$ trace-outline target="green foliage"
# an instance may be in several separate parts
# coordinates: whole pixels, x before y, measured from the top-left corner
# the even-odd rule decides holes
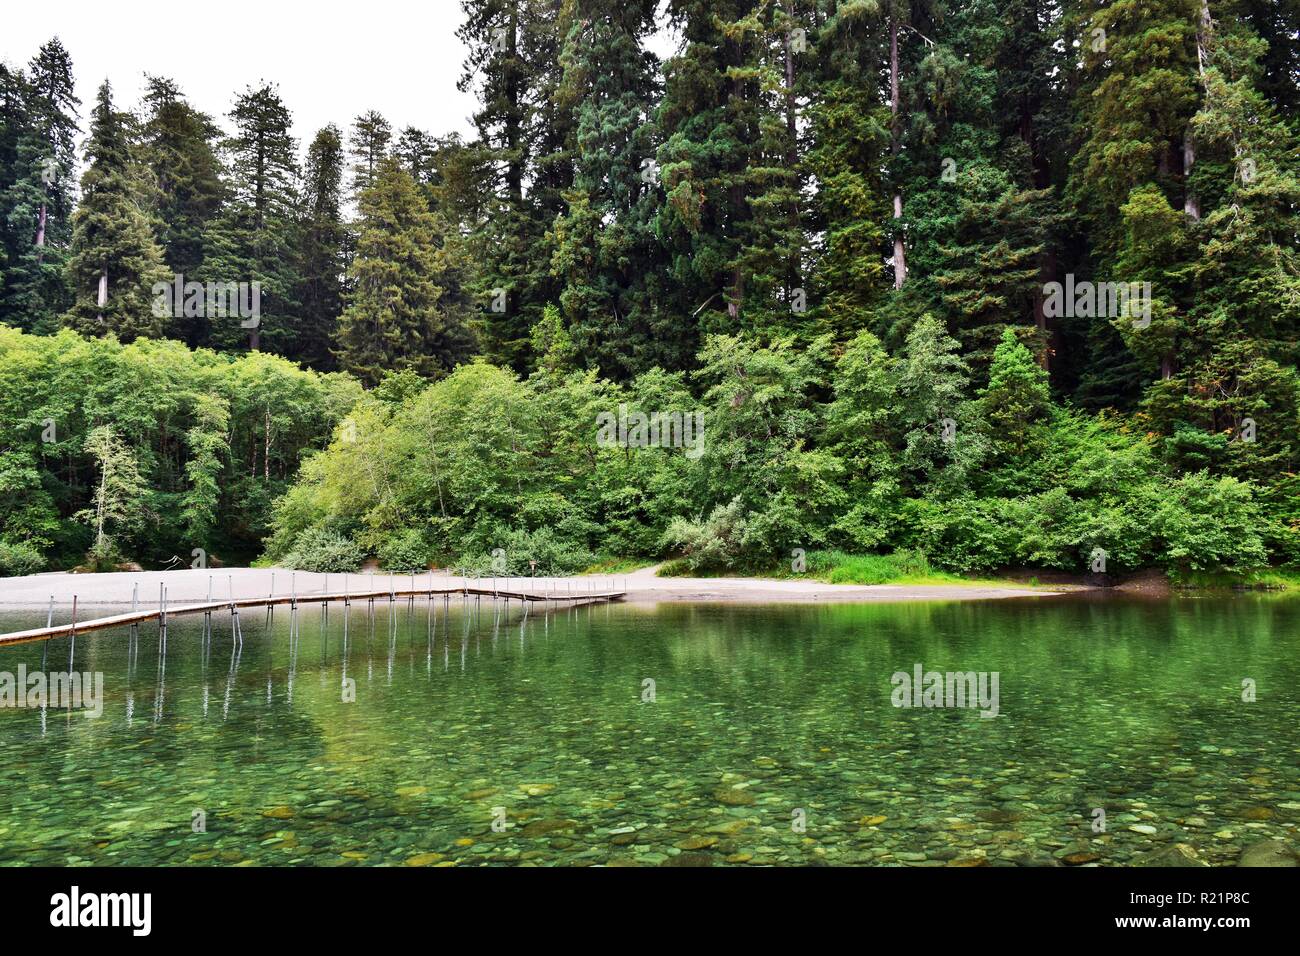
[[[559,61],[563,71],[554,90],[555,107],[573,118],[573,184],[559,194],[563,204],[546,237],[552,251],[549,268],[562,287],[558,297],[578,359],[587,367],[598,367],[606,374],[624,379],[656,365],[680,366],[689,360],[690,331],[657,307],[655,300],[662,257],[652,226],[661,198],[657,184],[642,175],[656,148],[657,130],[650,118],[657,81],[654,59],[642,46],[653,29],[656,4],[650,0],[574,0],[571,17],[563,21]],[[533,343],[532,353],[540,365],[548,361],[550,342]],[[609,334],[610,316],[616,316],[618,335]]]
[[[994,353],[988,385],[980,392],[981,409],[985,420],[993,431],[995,446],[1017,456],[1025,455],[1033,426],[1047,413],[1050,404],[1047,373],[1035,361],[1029,350],[1022,345],[1012,329],[1006,329]]]
[[[104,556],[116,551],[110,532],[129,531],[139,527],[147,515],[144,503],[145,486],[134,453],[118,437],[111,426],[101,425],[92,429],[85,438],[83,451],[93,459],[98,474],[94,478],[90,508],[77,516],[93,526],[95,535],[91,555]]]
[[[348,237],[342,218],[343,149],[339,130],[331,124],[317,133],[308,150],[304,179],[298,253],[301,286],[298,294],[302,310],[303,341],[299,343],[301,359],[316,368],[332,368],[334,363],[330,349],[343,305],[343,285]]]
[[[544,308],[542,317],[532,330],[531,337],[533,353],[537,355],[539,368],[547,372],[556,373],[573,367],[577,356],[571,337],[565,327],[559,309],[549,304]]]
[[[1159,542],[1159,562],[1172,570],[1183,572],[1216,570],[1243,576],[1266,565],[1267,554],[1259,532],[1262,521],[1250,487],[1230,477],[1214,478],[1202,472],[1180,476],[1160,499],[1153,516],[1153,530]]]
[[[936,570],[921,552],[902,550],[887,554],[852,554],[834,550],[816,550],[806,553],[806,568],[802,575],[829,583],[863,585],[929,583],[940,581],[957,582],[959,577]],[[777,568],[788,574],[790,569]]]
[[[138,337],[158,337],[164,332],[166,317],[155,310],[153,286],[169,280],[162,254],[140,205],[139,172],[132,158],[128,131],[129,117],[115,110],[107,80],[100,88],[92,117],[91,136],[85,151],[89,166],[82,180],[82,201],[73,217],[73,231],[68,267],[77,298],[65,319],[68,325],[87,335],[101,335],[111,333],[128,342]]]
[[[62,317],[85,336],[0,335],[0,540],[33,548],[47,564],[164,562],[193,548],[283,559],[304,549],[396,565],[578,569],[602,555],[684,556],[676,568],[770,570],[791,553],[894,556],[844,572],[866,578],[905,573],[913,560],[964,573],[1031,566],[1083,573],[1100,551],[1114,572],[1158,565],[1183,578],[1229,573],[1250,579],[1300,562],[1300,191],[1294,3],[1186,0],[877,2],[873,0],[566,0],[550,3],[462,0],[463,89],[478,98],[472,139],[393,129],[377,110],[355,117],[348,142],[329,124],[311,140],[301,170],[288,107],[267,83],[234,98],[229,140],[167,80],[150,76],[138,117],[116,110],[105,85],[91,114],[83,197],[74,214],[77,122],[71,59],[55,39],[21,71],[0,64],[0,323],[46,335]],[[262,324],[152,314],[151,284],[165,264],[198,280],[260,282]],[[1150,283],[1150,313],[1048,309],[1048,282]],[[599,423],[627,413],[688,415],[704,427],[687,448],[609,442]],[[680,41],[663,63],[647,48],[667,14]],[[266,349],[330,374],[313,374],[261,353],[232,359],[161,338],[233,352]],[[360,218],[345,223],[344,178]]]
[[[462,290],[462,266],[451,257],[456,246],[445,243],[437,216],[430,212],[415,182],[394,158],[380,160],[371,183],[360,196],[361,228],[350,272],[352,287],[348,305],[340,320],[338,357],[341,366],[371,385],[379,381],[384,371],[409,369],[430,378],[467,357],[470,345]]]
[[[933,484],[949,491],[965,486],[973,470],[980,465],[987,453],[978,407],[969,397],[970,372],[960,354],[958,341],[951,337],[936,318],[926,313],[913,326],[896,361],[896,388],[898,397],[894,421],[903,432],[900,464],[913,482],[919,485]]]
[[[427,569],[434,559],[435,552],[426,534],[415,528],[409,528],[397,532],[381,541],[377,548],[376,555],[380,564],[383,569],[395,572]]]
[[[76,188],[78,123],[72,61],[57,37],[44,44],[23,72],[0,64],[0,323],[46,334],[56,329],[71,300],[67,270]]]
[[[491,552],[471,551],[460,558],[456,566],[465,572],[483,575],[498,575],[523,576],[535,573],[550,576],[576,574],[588,568],[596,559],[594,553],[573,539],[557,531],[543,527],[531,531],[517,528],[506,529],[494,535],[492,540],[500,542]]]
[[[208,225],[203,238],[205,258],[198,278],[203,281],[246,283],[260,283],[260,318],[256,327],[244,327],[244,316],[206,315],[198,341],[228,350],[265,348],[286,355],[319,355],[323,344],[311,342],[301,322],[301,279],[297,271],[298,207],[297,183],[299,173],[291,114],[273,85],[263,84],[238,95],[229,114],[235,134],[221,144],[229,162],[225,177],[226,203]]]
[[[256,553],[265,534],[272,500],[289,487],[304,451],[323,445],[322,437],[348,413],[361,391],[349,377],[305,372],[284,360],[260,353],[231,359],[171,342],[138,341],[124,346],[113,338],[87,339],[67,330],[49,338],[0,329],[0,539],[32,545],[54,568],[76,565],[97,540],[98,505],[102,505],[105,537],[114,538],[118,551],[150,568],[166,564],[173,555],[188,556],[196,546],[227,560]],[[105,462],[112,466],[101,497]],[[86,523],[74,520],[88,510]]]
[[[902,489],[900,471],[893,447],[897,439],[897,383],[887,354],[876,337],[868,332],[860,332],[838,357],[833,378],[834,398],[826,410],[825,448],[843,463],[847,496],[845,509],[832,525],[833,536],[855,549],[875,549],[890,539]]]
[[[559,283],[551,268],[552,244],[545,235],[564,205],[562,194],[572,183],[575,115],[566,105],[561,50],[565,37],[581,18],[573,3],[518,4],[504,0],[461,0],[465,16],[456,33],[468,50],[458,88],[478,94],[479,108],[472,118],[479,137],[466,153],[456,158],[456,178],[444,197],[472,212],[467,224],[471,258],[482,265],[475,278],[473,300],[479,308],[478,334],[486,357],[521,372],[530,367],[529,334],[545,304],[559,300]],[[505,296],[505,309],[492,308],[498,295]],[[619,4],[617,15],[636,4]]]
[[[686,566],[694,573],[733,570],[753,561],[753,550],[750,546],[750,532],[743,503],[738,497],[727,504],[717,506],[705,520],[693,521],[680,517],[674,519],[665,530],[662,541],[665,548],[681,552]]]
[[[150,173],[153,189],[151,206],[166,264],[172,272],[194,278],[200,270],[204,259],[203,233],[217,212],[224,197],[224,186],[221,180],[222,167],[214,146],[220,137],[220,129],[210,117],[189,105],[175,83],[163,77],[148,76],[144,105],[144,116],[139,138],[139,152]]]
[[[279,562],[284,566],[305,571],[321,573],[352,573],[358,570],[363,560],[363,552],[355,543],[337,532],[320,528],[305,531],[295,541],[292,548]]]
[[[45,563],[40,551],[28,543],[0,540],[0,577],[28,575],[41,570]]]

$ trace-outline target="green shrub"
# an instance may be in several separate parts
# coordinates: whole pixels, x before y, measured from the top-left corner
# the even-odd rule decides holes
[[[812,551],[807,554],[807,576],[835,584],[873,585],[948,576],[936,572],[924,554],[916,551],[901,550],[887,555],[849,554],[837,551]]]
[[[671,521],[662,538],[662,547],[682,552],[682,558],[692,572],[735,570],[746,563],[746,540],[748,527],[743,504],[739,498],[734,498],[729,504],[717,506],[705,521],[693,521],[679,517]]]
[[[357,571],[366,556],[353,541],[334,531],[316,528],[305,531],[298,536],[292,548],[284,557],[282,563],[286,566],[306,571],[325,573],[345,573]]]
[[[1177,478],[1160,498],[1152,519],[1152,525],[1160,543],[1159,561],[1169,569],[1179,572],[1221,571],[1243,576],[1266,565],[1267,553],[1258,530],[1264,525],[1249,485],[1230,477],[1212,478],[1205,471]]]
[[[0,576],[20,576],[34,573],[44,568],[45,562],[38,549],[24,543],[13,543],[0,540]]]
[[[947,501],[915,500],[907,502],[904,510],[911,513],[916,545],[938,566],[958,572],[985,571],[1007,566],[1013,562],[1020,529],[1010,520],[1011,503],[1007,500],[966,497]]]
[[[377,548],[377,557],[382,568],[389,571],[409,571],[429,568],[434,559],[434,548],[421,531],[411,527],[388,538]]]
[[[113,539],[106,537],[91,547],[75,570],[81,573],[108,573],[117,571],[125,560]]]
[[[663,563],[657,572],[657,576],[662,577],[690,577],[695,575],[687,561],[683,559],[673,559]]]
[[[456,564],[459,568],[482,575],[526,576],[534,573],[538,575],[563,575],[577,573],[591,566],[598,557],[583,544],[546,527],[534,531],[508,529],[491,536],[491,548],[482,545],[462,555]]]

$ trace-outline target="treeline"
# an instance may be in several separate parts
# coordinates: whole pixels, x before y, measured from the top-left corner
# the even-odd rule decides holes
[[[392,128],[378,111],[316,133],[300,162],[287,107],[270,85],[237,96],[226,136],[169,81],[153,77],[136,112],[119,112],[105,84],[92,111],[80,195],[73,185],[76,108],[67,53],[52,40],[22,72],[0,71],[0,321],[43,334],[62,325],[123,340],[166,337],[224,351],[255,347],[409,397],[425,395],[397,371],[437,380],[473,357],[498,365],[548,408],[533,382],[572,373],[648,402],[641,383],[671,378],[710,413],[707,448],[754,440],[835,464],[839,519],[800,510],[807,537],[857,549],[915,546],[953,553],[953,566],[1077,561],[1082,539],[1106,536],[1083,526],[1038,554],[1030,527],[980,505],[992,528],[1030,537],[993,546],[974,518],[927,543],[912,538],[956,499],[1028,508],[1059,479],[1071,503],[1103,493],[1044,469],[1065,447],[1020,465],[994,456],[1000,430],[1070,444],[1070,427],[1125,441],[1150,481],[1204,482],[1250,499],[1248,554],[1293,562],[1300,439],[1300,165],[1300,4],[1247,0],[463,0],[464,88],[478,97],[471,141]],[[732,484],[756,450],[659,509],[725,540],[719,521],[747,529],[724,563],[765,559],[800,535],[762,532],[779,497],[752,498],[777,478]],[[454,556],[482,550],[491,534],[555,527],[527,496],[511,518],[478,504],[426,526],[427,503],[408,502],[421,555]],[[173,273],[201,281],[261,283],[261,323],[155,313],[149,290]],[[872,399],[872,450],[849,453],[832,425],[848,362],[867,342],[894,399]],[[293,492],[274,548],[286,555],[293,535],[338,524],[349,546],[377,552],[397,525],[371,516],[360,526],[307,510]],[[733,349],[767,364],[798,359],[803,393],[779,408],[765,389],[709,368]],[[1032,357],[1035,421],[979,404],[997,384],[997,354]],[[1138,312],[1050,294],[1109,283],[1150,289]],[[686,527],[651,524],[634,553],[701,549]],[[612,553],[631,545],[602,517],[567,545]],[[1136,560],[1178,562],[1126,518]],[[667,16],[682,43],[663,63],[647,47]],[[932,368],[908,360],[915,341],[944,343]],[[728,432],[727,402],[758,417]],[[904,397],[932,393],[924,420]],[[581,485],[607,451],[582,458]],[[564,481],[538,499],[568,498]]]
[[[76,177],[78,120],[70,57],[55,38],[20,72],[0,65],[0,322],[44,335],[63,327],[129,342],[142,338],[172,338],[196,348],[267,350],[323,371],[342,366],[372,378],[376,360],[433,374],[469,357],[473,350],[466,285],[468,263],[455,222],[439,215],[434,178],[441,153],[464,148],[455,137],[438,141],[413,128],[397,135],[377,112],[358,116],[347,138],[332,124],[315,134],[301,163],[289,112],[273,85],[251,87],[237,97],[227,117],[233,134],[226,136],[213,118],[191,106],[171,79],[148,75],[144,98],[135,112],[121,111],[106,80],[90,112],[79,190]],[[185,308],[182,296],[160,303],[159,283],[183,289],[184,283],[257,284],[257,323],[204,306]],[[349,200],[359,207],[358,217],[344,215]],[[384,290],[401,289],[397,306]]]
[[[1071,411],[1051,401],[1046,373],[1009,329],[994,349],[988,386],[976,388],[955,340],[930,316],[915,324],[895,358],[867,331],[837,349],[828,335],[805,347],[784,336],[762,347],[746,336],[712,336],[691,376],[655,369],[623,385],[565,365],[563,348],[553,348],[526,382],[501,367],[474,362],[429,386],[406,374],[392,377],[358,404],[327,451],[307,458],[299,481],[278,505],[269,555],[293,566],[325,571],[353,571],[368,554],[394,570],[448,563],[497,575],[577,571],[611,556],[680,554],[696,572],[786,567],[799,549],[920,553],[942,568],[965,572],[1020,567],[1122,573],[1154,565],[1184,576],[1200,572],[1246,576],[1266,565],[1269,552],[1288,562],[1300,559],[1294,482],[1287,513],[1262,505],[1246,482],[1201,471],[1179,476],[1160,456],[1155,442],[1123,418]],[[703,416],[704,435],[651,447],[634,425],[615,441],[601,440],[596,421],[634,409],[654,409],[669,417]]]
[[[847,337],[866,327],[895,349],[921,314],[940,316],[982,373],[1004,328],[1013,327],[1049,371],[1055,394],[1089,408],[1133,409],[1196,395],[1224,375],[1234,379],[1229,406],[1179,412],[1183,425],[1213,434],[1238,425],[1266,384],[1235,381],[1260,364],[1289,370],[1298,355],[1296,108],[1300,100],[1300,8],[1267,0],[1019,0],[998,4],[974,0],[670,0],[465,0],[463,87],[479,97],[473,141],[393,128],[377,111],[317,132],[300,159],[288,108],[269,84],[244,91],[230,109],[228,137],[169,80],[153,76],[135,113],[119,112],[105,84],[91,110],[79,207],[74,179],[78,105],[67,51],[54,39],[22,71],[0,70],[0,222],[4,234],[0,322],[44,333],[65,322],[88,334],[174,336],[193,346],[260,347],[324,370],[337,363],[373,383],[383,370],[407,367],[434,375],[477,353],[526,374],[537,362],[529,337],[546,304],[557,303],[584,364],[622,381],[654,367],[689,370],[707,333]],[[204,317],[153,317],[149,289],[164,272],[202,281],[260,281],[262,324],[254,333]],[[1055,315],[1043,290],[1068,279],[1152,283],[1151,321],[1137,328],[1125,315]],[[681,37],[681,51],[661,64],[646,46],[667,16]]]
[[[270,529],[273,502],[292,484],[305,450],[320,448],[361,395],[361,387],[348,375],[307,371],[284,359],[259,352],[236,357],[145,338],[124,346],[112,337],[88,338],[67,330],[39,337],[0,327],[0,420],[4,441],[0,445],[0,575],[85,565],[108,571],[129,558],[149,568],[204,566],[257,556]]]

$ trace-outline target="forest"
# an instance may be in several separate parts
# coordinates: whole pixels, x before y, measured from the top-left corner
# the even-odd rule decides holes
[[[24,64],[0,63],[0,572],[261,561],[315,570],[452,566],[518,574],[669,558],[679,573],[786,570],[793,556],[878,556],[966,575],[1028,569],[1250,579],[1300,568],[1300,0],[461,0],[462,88],[476,97],[472,136],[389,125],[381,104],[299,141],[275,84],[248,85],[219,116],[200,110],[173,79],[149,74],[139,103],[120,103],[106,80],[82,116],[70,53],[54,37]],[[635,424],[610,438],[599,422],[649,419],[701,425],[689,444]],[[238,286],[251,313],[180,292]],[[663,60],[651,50],[667,31],[675,50]]]

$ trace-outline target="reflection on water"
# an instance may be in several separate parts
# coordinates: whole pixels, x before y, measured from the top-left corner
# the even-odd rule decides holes
[[[0,862],[8,864],[703,864],[1110,865],[1192,855],[1213,864],[1234,863],[1244,846],[1271,838],[1294,843],[1299,820],[1300,600],[1245,596],[1157,601],[1079,598],[944,604],[749,607],[716,605],[598,606],[542,614],[457,600],[276,610],[172,619],[164,643],[154,625],[0,650],[0,672],[68,669],[104,673],[103,716],[66,708],[0,709]],[[998,717],[984,720],[976,709],[892,707],[891,674],[924,670],[994,672],[1000,676]],[[4,614],[4,630],[43,623],[43,615]],[[1245,680],[1253,681],[1258,699],[1242,701]]]

